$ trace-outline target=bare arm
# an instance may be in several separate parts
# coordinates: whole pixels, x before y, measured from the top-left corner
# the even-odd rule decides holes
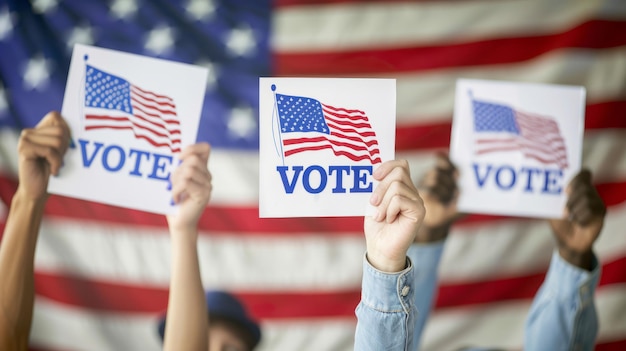
[[[199,143],[185,148],[180,156],[182,163],[172,174],[172,196],[175,202],[179,204],[178,213],[167,218],[170,231],[172,246],[172,259],[170,288],[164,342],[164,350],[208,350],[208,313],[201,278],[197,249],[198,221],[208,202],[211,192],[211,175],[208,170],[207,166],[210,149],[209,145],[205,143]]]
[[[19,164],[19,186],[12,200],[0,250],[0,276],[2,280],[0,287],[0,350],[27,350],[32,317],[34,298],[34,257],[37,239],[47,195],[46,190],[50,174],[57,174],[61,166],[63,156],[69,144],[69,128],[58,113],[50,112],[34,129],[25,129],[22,133],[18,144]]]

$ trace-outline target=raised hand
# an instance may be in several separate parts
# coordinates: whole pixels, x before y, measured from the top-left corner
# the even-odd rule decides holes
[[[62,165],[63,157],[69,145],[70,139],[70,132],[68,126],[58,112],[49,112],[37,125],[35,128],[28,128],[23,130],[18,143],[19,167],[18,171],[19,179],[19,186],[18,191],[28,199],[33,200],[46,198],[48,181],[50,174],[57,175]]]
[[[458,189],[456,182],[458,175],[456,168],[446,154],[438,154],[435,167],[425,174],[425,175],[419,183],[418,187],[426,209],[426,215],[422,225],[414,241],[420,243],[425,243],[437,241],[445,239],[453,222],[460,217],[457,209]]]
[[[210,152],[210,146],[206,143],[198,143],[184,148],[179,157],[182,163],[173,172],[170,179],[172,186],[171,192],[173,201],[179,205],[178,212],[174,215],[168,216],[168,224],[174,229],[179,229],[189,231],[197,231],[198,221],[210,198],[212,190],[212,186],[211,182],[212,178],[207,166]]]
[[[558,246],[561,257],[570,263],[584,269],[590,269],[592,256],[592,245],[598,237],[602,229],[606,212],[605,204],[592,184],[590,170],[581,170],[570,182],[566,190],[568,197],[564,219],[553,219],[549,221]]]
[[[387,161],[380,165],[373,174],[374,179],[380,182],[370,198],[370,203],[376,207],[377,213],[372,216],[366,216],[364,222],[367,251],[367,256],[370,264],[381,271],[390,272],[400,271],[406,267],[406,252],[413,241],[425,214],[424,204],[410,177],[408,163],[402,160]]]

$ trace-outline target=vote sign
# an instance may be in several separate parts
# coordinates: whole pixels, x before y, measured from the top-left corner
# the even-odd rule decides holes
[[[372,176],[374,169],[383,162],[394,158],[395,130],[395,80],[387,79],[289,78],[260,78],[260,169],[259,216],[265,217],[363,216],[368,213],[369,198],[376,185]]]
[[[562,217],[566,200],[565,189],[568,183],[580,170],[582,142],[584,126],[585,91],[583,87],[479,80],[461,79],[457,81],[450,150],[451,160],[458,166],[460,173],[460,196],[458,206],[461,212],[549,218]]]
[[[206,84],[207,70],[200,67],[83,45],[76,45],[73,51],[61,114],[70,125],[72,141],[59,175],[50,179],[48,192],[128,208],[164,214],[171,213],[176,210],[170,199],[169,176],[177,164],[176,157],[184,147],[195,142]]]

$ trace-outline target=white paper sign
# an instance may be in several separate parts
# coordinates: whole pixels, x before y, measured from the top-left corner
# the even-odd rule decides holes
[[[451,160],[460,168],[460,196],[458,206],[461,212],[548,218],[562,217],[566,200],[565,189],[568,183],[580,170],[582,142],[584,126],[585,92],[583,87],[462,79],[457,82],[450,151]]]
[[[369,198],[376,185],[371,174],[381,162],[394,159],[395,139],[395,110],[396,100],[395,79],[289,78],[260,78],[260,199],[259,207],[260,217],[295,217],[362,216],[370,213]]]
[[[76,45],[73,51],[62,109],[62,114],[70,126],[73,144],[66,154],[59,176],[50,178],[48,192],[123,207],[163,214],[171,213],[175,210],[168,187],[170,173],[178,164],[176,156],[182,148],[195,142],[206,85],[207,69],[200,67],[83,45]]]

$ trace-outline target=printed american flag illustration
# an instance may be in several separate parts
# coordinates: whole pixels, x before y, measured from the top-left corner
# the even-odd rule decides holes
[[[375,132],[372,128],[366,113],[360,110],[340,108],[324,104],[314,98],[276,94],[276,100],[280,131],[283,145],[283,154],[287,156],[307,151],[330,149],[335,156],[347,158],[352,161],[368,160],[371,164],[381,163],[379,150]]]
[[[518,151],[528,158],[536,160],[543,164],[554,164],[562,169],[568,167],[566,144],[555,120],[548,117],[522,111],[502,104],[473,100],[474,130],[477,135],[475,149],[477,154],[496,152]]]
[[[623,0],[430,1],[280,0],[5,0],[0,3],[0,228],[17,185],[17,142],[21,128],[34,126],[48,110],[61,110],[72,44],[80,43],[211,67],[198,139],[212,143],[211,168],[214,192],[200,225],[199,251],[204,286],[230,290],[239,296],[263,325],[262,351],[352,351],[364,249],[363,218],[258,219],[258,77],[380,77],[397,79],[396,156],[409,161],[415,181],[431,166],[435,153],[449,148],[456,79],[471,78],[579,85],[587,90],[582,166],[592,169],[594,182],[609,209],[603,231],[594,247],[604,269],[596,295],[600,326],[597,350],[626,350],[626,146],[626,26],[626,5]],[[170,243],[165,219],[159,216],[52,195],[46,208],[35,260],[36,301],[31,339],[32,350],[160,350],[155,319],[166,307],[169,281]],[[434,311],[424,333],[422,350],[453,350],[468,344],[522,350],[523,324],[532,299],[545,274],[554,246],[547,221],[470,214],[451,229],[439,272],[442,279]]]
[[[171,153],[180,152],[180,124],[176,111],[176,105],[172,98],[149,91],[136,86],[124,79],[106,72],[87,64],[85,79],[85,130],[105,129],[130,130],[137,139],[141,139],[155,147],[167,147]]]

